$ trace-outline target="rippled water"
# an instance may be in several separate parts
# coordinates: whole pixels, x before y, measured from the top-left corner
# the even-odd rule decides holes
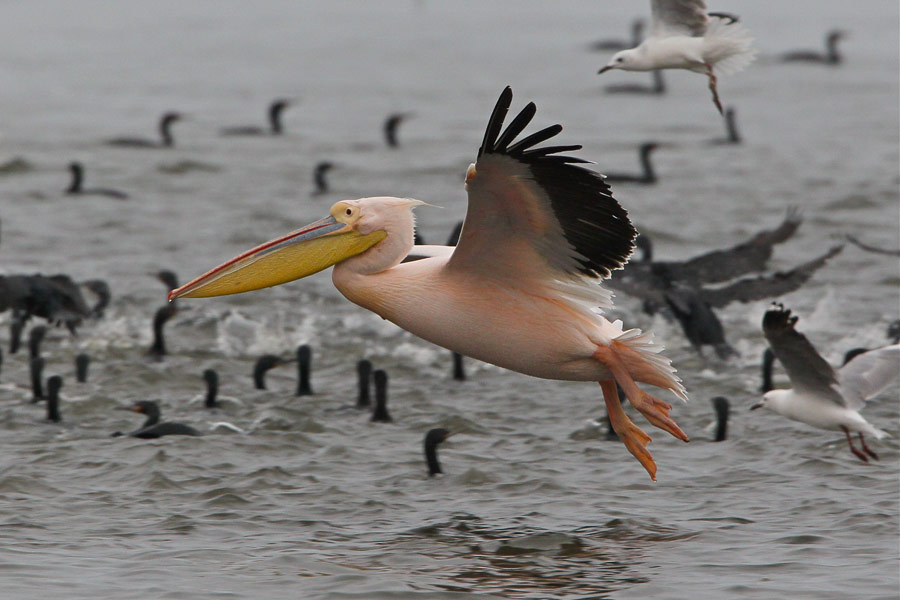
[[[4,356],[0,385],[0,587],[8,598],[468,598],[894,598],[898,596],[898,387],[866,407],[865,416],[894,436],[876,444],[882,461],[865,466],[850,455],[840,436],[746,409],[757,397],[763,302],[730,306],[721,315],[740,359],[703,364],[689,349],[678,327],[640,313],[638,301],[620,296],[616,316],[656,331],[685,380],[693,402],[676,408],[676,418],[694,440],[686,445],[654,432],[652,450],[660,468],[655,485],[623,447],[584,422],[603,413],[597,385],[537,380],[468,361],[469,381],[451,381],[449,355],[341,299],[327,275],[239,297],[184,302],[167,331],[171,355],[161,364],[146,361],[151,315],[165,297],[152,272],[172,267],[184,280],[258,242],[320,218],[335,199],[382,194],[412,196],[443,207],[418,210],[421,234],[440,243],[466,211],[462,180],[499,90],[512,84],[515,108],[536,100],[536,126],[562,122],[564,143],[582,143],[600,171],[636,169],[635,146],[656,138],[657,187],[617,186],[614,192],[664,257],[679,258],[730,244],[779,222],[787,205],[800,205],[806,218],[797,236],[776,251],[772,267],[784,269],[815,256],[849,232],[874,245],[898,248],[898,9],[895,2],[730,2],[713,8],[738,12],[757,37],[761,59],[744,73],[719,81],[724,102],[736,106],[745,144],[734,147],[708,144],[724,134],[702,79],[691,73],[669,74],[670,93],[658,99],[604,95],[605,84],[643,80],[641,74],[594,74],[609,56],[585,50],[599,36],[624,36],[643,3],[609,2],[180,3],[4,2],[0,22],[0,165],[19,160],[0,175],[2,272],[56,272],[108,279],[115,297],[105,318],[82,328],[77,339],[53,329],[44,345],[48,374],[63,374],[63,426],[44,424],[40,406],[31,405],[26,352]],[[783,298],[801,317],[801,329],[834,364],[849,347],[882,345],[887,321],[898,317],[898,261],[848,247],[802,289]],[[113,409],[147,397],[161,402],[165,416],[209,430],[212,422],[227,420],[251,432],[149,441],[108,437],[139,425],[139,416]],[[390,373],[392,424],[373,424],[355,409],[355,362],[364,356]],[[304,341],[314,347],[313,397],[295,397],[295,373],[285,366],[268,374],[269,391],[253,391],[249,371],[262,352],[290,353]],[[778,65],[777,52],[820,45],[824,31],[836,25],[850,31],[841,68]],[[157,116],[170,108],[191,116],[174,128],[178,147],[168,151],[115,150],[100,144],[107,137],[154,132]],[[231,140],[217,136],[219,126],[263,123],[265,106],[276,95],[300,98],[285,114],[285,137]],[[86,184],[127,190],[130,201],[64,197],[69,160],[86,163]],[[422,435],[436,425],[460,432],[440,448],[446,477],[428,479],[421,454]],[[202,369],[218,369],[224,394],[241,400],[209,415],[201,408]],[[710,444],[711,396],[728,395],[734,410],[729,442]],[[402,148],[390,152],[381,141],[381,120],[394,110],[416,113],[400,130]],[[312,198],[311,166],[324,158],[334,161],[333,193]],[[93,355],[89,384],[76,384],[71,361],[82,350]]]

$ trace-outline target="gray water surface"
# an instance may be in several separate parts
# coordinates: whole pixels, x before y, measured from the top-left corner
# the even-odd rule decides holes
[[[816,598],[896,598],[900,593],[898,539],[898,385],[867,406],[863,415],[893,437],[872,443],[882,460],[865,466],[851,455],[842,436],[746,409],[757,399],[765,301],[732,305],[720,313],[738,359],[702,362],[676,325],[641,313],[639,301],[619,295],[614,316],[657,333],[693,398],[672,412],[693,441],[685,445],[648,426],[659,471],[655,484],[622,446],[585,422],[604,413],[598,385],[538,380],[469,360],[466,383],[450,380],[450,354],[343,300],[325,273],[286,286],[233,297],[185,301],[167,329],[170,354],[162,364],[146,361],[152,313],[166,298],[153,272],[170,267],[185,281],[239,252],[326,215],[334,200],[377,195],[411,196],[441,207],[417,209],[420,232],[429,243],[441,243],[465,212],[463,178],[500,90],[512,85],[515,110],[532,100],[539,106],[534,128],[562,122],[561,143],[580,143],[599,171],[637,170],[636,145],[656,139],[657,186],[616,185],[614,194],[656,243],[659,257],[676,259],[735,243],[780,222],[788,205],[799,206],[806,218],[796,237],[776,250],[771,268],[784,270],[820,254],[849,232],[876,246],[900,248],[897,2],[733,1],[710,7],[739,13],[757,40],[760,57],[747,71],[719,80],[724,103],[737,107],[744,145],[711,145],[725,135],[702,76],[667,72],[670,93],[660,98],[605,95],[607,84],[649,81],[642,73],[595,73],[610,55],[586,50],[595,38],[626,36],[631,19],[649,11],[645,2],[430,1],[259,3],[217,1],[130,3],[49,1],[0,3],[0,166],[18,157],[25,164],[0,174],[1,272],[56,273],[109,280],[115,298],[104,319],[84,325],[76,338],[54,328],[45,343],[46,373],[63,375],[63,425],[43,424],[43,406],[31,404],[26,351],[4,356],[0,384],[0,593],[5,598]],[[834,365],[850,347],[882,345],[887,322],[900,316],[898,260],[848,247],[803,288],[781,299],[801,317],[799,328]],[[166,416],[208,431],[214,421],[229,421],[251,432],[149,441],[108,436],[138,427],[141,416],[113,409],[141,399],[158,399]],[[393,424],[374,424],[354,409],[356,360],[365,357],[389,372]],[[296,375],[290,366],[272,371],[266,392],[251,389],[251,364],[263,352],[289,354],[302,342],[314,347],[313,397],[295,397]],[[777,64],[779,51],[820,47],[826,29],[847,29],[845,65],[837,67]],[[184,111],[172,150],[122,150],[101,141],[120,135],[152,135],[164,110]],[[244,139],[219,137],[219,127],[264,123],[265,106],[278,95],[299,98],[285,113],[285,136]],[[71,159],[86,163],[86,185],[126,190],[130,200],[64,196]],[[459,433],[440,448],[445,477],[428,479],[421,453],[422,436],[439,425]],[[733,410],[729,441],[710,443],[711,396],[729,396]],[[223,395],[241,400],[211,414],[201,409],[204,368],[219,370]],[[389,151],[380,139],[383,118],[397,110],[416,113],[400,130],[401,148]],[[312,197],[312,167],[333,160],[332,193]],[[93,356],[89,383],[75,383],[72,360],[79,351]]]

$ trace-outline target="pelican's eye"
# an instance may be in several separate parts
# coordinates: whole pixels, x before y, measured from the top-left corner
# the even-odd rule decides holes
[[[351,208],[347,208],[345,212],[345,213],[347,216],[351,216],[353,211],[352,210]]]

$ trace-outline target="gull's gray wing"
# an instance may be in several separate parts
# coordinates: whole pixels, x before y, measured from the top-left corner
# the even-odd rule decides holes
[[[874,396],[886,388],[900,373],[900,345],[895,344],[859,354],[838,370],[840,388],[846,404],[849,408],[857,410],[863,407],[867,399]]]
[[[651,0],[651,13],[652,17],[651,32],[651,37],[665,37],[675,35],[701,36],[705,34],[709,20],[705,0]]]
[[[834,369],[815,349],[806,337],[794,328],[798,318],[791,316],[791,311],[786,309],[781,305],[776,305],[765,313],[762,325],[764,334],[773,352],[785,369],[795,390],[811,392],[826,398],[841,406],[846,406],[843,398],[837,390],[838,381]]]

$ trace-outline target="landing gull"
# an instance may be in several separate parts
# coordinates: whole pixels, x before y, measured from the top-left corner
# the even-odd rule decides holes
[[[599,74],[614,69],[633,71],[645,71],[657,69],[684,69],[706,74],[709,79],[709,88],[712,93],[714,103],[720,113],[724,113],[717,91],[717,75],[727,75],[741,70],[754,60],[756,52],[751,46],[752,38],[735,16],[722,13],[707,13],[705,0],[651,0],[652,23],[650,36],[635,48],[617,52],[606,66],[599,70]]]
[[[806,337],[794,328],[798,318],[779,304],[765,313],[763,320],[763,332],[774,354],[784,366],[794,388],[773,390],[765,393],[762,400],[752,406],[751,410],[766,407],[783,416],[821,429],[843,431],[853,454],[866,463],[869,457],[877,460],[879,456],[866,445],[864,434],[880,439],[888,435],[885,431],[875,428],[858,413],[868,399],[883,391],[898,375],[900,360],[900,343],[865,352],[855,357],[837,371],[818,353]],[[854,448],[850,432],[857,432],[862,450]]]

